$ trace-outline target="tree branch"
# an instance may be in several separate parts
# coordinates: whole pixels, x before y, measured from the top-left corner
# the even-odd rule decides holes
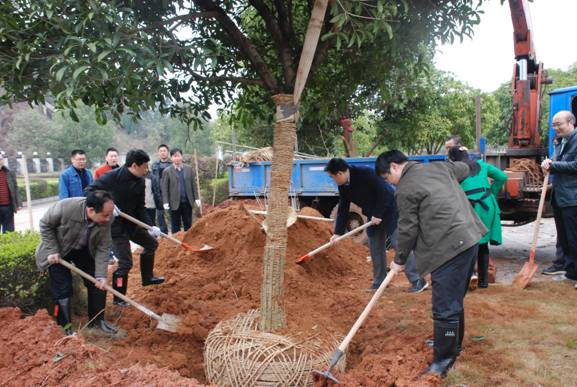
[[[281,92],[280,88],[277,81],[272,72],[265,62],[260,54],[254,46],[225,12],[222,8],[218,7],[212,0],[193,0],[194,3],[204,11],[216,12],[216,19],[220,24],[225,32],[238,47],[242,54],[251,62],[260,78],[262,79],[265,86],[270,92],[275,93]]]
[[[293,54],[287,43],[289,36],[284,36],[279,24],[266,4],[261,0],[249,0],[249,3],[254,7],[265,22],[267,28],[270,32],[279,54],[279,58],[282,64],[285,81],[286,92],[291,92],[294,87],[295,78],[296,74],[294,68],[294,63]]]

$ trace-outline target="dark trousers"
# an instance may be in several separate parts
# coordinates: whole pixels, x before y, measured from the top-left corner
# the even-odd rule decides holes
[[[373,269],[373,279],[372,288],[377,289],[386,277],[387,273],[386,246],[388,235],[384,222],[382,222],[377,226],[372,226],[371,235],[368,237],[369,241],[369,246]]]
[[[445,321],[458,321],[464,310],[464,298],[467,291],[469,282],[473,272],[478,250],[478,244],[476,244],[445,263],[436,269],[431,273],[432,285],[432,311],[434,320]]]
[[[181,231],[181,225],[184,226],[184,231],[188,230],[192,224],[192,206],[187,202],[180,202],[178,210],[171,210],[171,219],[172,227],[171,232],[174,233]]]
[[[73,295],[72,275],[69,269],[59,264],[54,264],[49,266],[48,270],[49,274],[51,290],[54,300],[69,298]],[[64,257],[61,258],[69,262],[73,263],[76,267],[94,277],[95,269],[95,265],[94,260],[87,247],[81,250],[73,250]],[[90,292],[93,287],[95,291],[105,292],[96,288],[93,283],[83,278],[84,285]]]
[[[13,232],[15,228],[14,227],[14,211],[12,205],[4,205],[0,207],[0,233]]]
[[[114,274],[114,275],[119,276],[128,275],[133,265],[132,258],[132,253],[130,243],[131,241],[143,247],[141,257],[148,257],[153,258],[158,245],[158,243],[153,237],[149,235],[147,231],[141,228],[134,228],[130,234],[119,236],[112,236],[112,242],[113,250],[118,260],[118,267]]]
[[[574,280],[577,280],[577,206],[573,206],[560,208],[553,205],[555,223],[557,232],[558,240],[564,255],[564,264],[567,278]]]
[[[147,223],[152,226],[156,226],[156,211],[158,211],[154,208],[146,208],[145,210],[148,217],[148,221]]]
[[[161,208],[162,209],[156,209],[157,226],[159,227],[162,232],[166,234],[168,231],[167,225],[164,217],[165,211],[165,210]]]

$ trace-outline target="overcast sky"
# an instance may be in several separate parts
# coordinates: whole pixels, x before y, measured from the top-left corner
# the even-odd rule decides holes
[[[481,15],[481,23],[476,27],[473,39],[467,39],[463,42],[439,47],[435,60],[438,68],[455,74],[456,78],[484,91],[494,91],[501,84],[511,79],[512,75],[514,59],[513,44],[513,32],[509,6],[507,0],[502,6],[499,0],[490,0],[483,4],[484,15]],[[577,22],[577,0],[535,0],[529,4],[532,21],[534,43],[537,59],[544,63],[545,68],[555,68],[565,70],[572,64],[577,62]]]

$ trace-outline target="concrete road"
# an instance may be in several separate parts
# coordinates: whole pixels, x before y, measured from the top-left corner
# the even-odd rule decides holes
[[[38,232],[39,229],[39,221],[41,218],[51,205],[55,203],[58,200],[56,199],[38,204],[32,204],[32,209],[33,229]],[[26,231],[31,229],[28,207],[27,209],[26,207],[19,211],[15,215],[15,227],[16,231]]]

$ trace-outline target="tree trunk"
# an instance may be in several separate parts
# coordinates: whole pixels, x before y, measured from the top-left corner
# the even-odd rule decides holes
[[[289,189],[292,170],[293,151],[296,137],[295,120],[296,109],[292,95],[281,94],[273,96],[276,107],[276,122],[274,126],[273,154],[269,202],[267,216],[268,229],[263,260],[263,278],[261,290],[261,321],[260,326],[261,330],[268,331],[285,327],[286,323],[284,312],[281,303],[282,298],[287,239],[287,214]]]

